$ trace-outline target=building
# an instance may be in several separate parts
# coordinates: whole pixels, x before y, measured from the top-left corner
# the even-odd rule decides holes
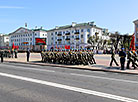
[[[59,27],[57,26],[53,29],[47,31],[48,37],[48,43],[47,48],[50,49],[55,49],[59,48],[60,49],[65,49],[63,48],[67,45],[70,46],[70,49],[83,49],[90,45],[89,43],[88,45],[88,38],[91,36],[95,36],[97,33],[99,37],[102,38],[102,28],[98,27],[95,24],[94,26],[94,22],[82,23],[76,24],[78,23],[72,22],[72,24],[70,25],[63,26]]]
[[[137,48],[138,46],[138,20],[136,20],[132,23],[134,23],[134,28],[135,26],[134,30],[135,29],[134,33],[135,31],[135,43]]]
[[[5,34],[0,34],[0,49],[4,49],[9,47],[9,35]]]
[[[36,50],[40,50],[45,48],[47,44],[45,45],[41,44],[37,44],[36,41],[37,38],[40,38],[45,39],[46,44],[47,42],[47,34],[46,30],[42,29],[43,28],[37,29],[29,29],[22,27],[20,27],[20,28],[9,34],[10,35],[10,39],[9,46],[11,47],[14,41],[14,45],[19,47],[19,50],[27,50],[25,49],[29,48],[36,51]]]

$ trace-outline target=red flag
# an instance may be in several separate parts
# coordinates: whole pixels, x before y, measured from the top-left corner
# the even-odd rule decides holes
[[[70,45],[68,45],[68,49],[70,49]]]
[[[15,49],[15,46],[13,41],[12,48],[13,49]]]
[[[65,45],[65,49],[67,49],[67,45]]]
[[[134,51],[136,50],[135,47],[135,37],[133,33],[132,38],[130,46],[130,50],[131,48],[133,52]]]

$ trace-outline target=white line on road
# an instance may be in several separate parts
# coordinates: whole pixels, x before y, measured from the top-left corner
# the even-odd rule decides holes
[[[40,80],[26,77],[14,75],[5,73],[1,73],[0,71],[0,76],[9,77],[10,78],[17,79],[30,82],[36,83],[44,85],[51,86],[59,88],[68,90],[72,91],[79,92],[92,95],[98,96],[102,97],[116,100],[126,102],[138,102],[138,100],[136,99],[129,98],[115,95],[110,94],[96,91],[85,89],[76,87],[70,86],[65,85],[51,82]]]
[[[97,76],[87,75],[80,74],[74,73],[70,73],[70,75],[80,76],[87,77],[95,78],[100,79],[104,79],[109,80],[122,82],[131,83],[138,84],[138,82],[136,81],[127,80],[121,79],[110,78]]]
[[[41,69],[31,68],[26,67],[28,68],[23,68],[19,67],[21,68],[13,67],[11,68],[16,69],[21,69],[30,70],[41,71],[52,72],[56,72],[52,70]],[[5,68],[6,68],[6,67],[5,66]]]

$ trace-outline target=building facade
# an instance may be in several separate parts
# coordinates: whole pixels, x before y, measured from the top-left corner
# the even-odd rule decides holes
[[[9,35],[5,34],[0,34],[0,49],[8,48],[9,46]]]
[[[16,46],[19,46],[19,50],[27,50],[25,49],[30,48],[32,50],[40,50],[44,48],[45,47],[47,46],[45,45],[37,45],[36,42],[36,38],[45,38],[47,41],[47,34],[46,30],[42,29],[29,29],[22,27],[20,27],[20,28],[13,32],[9,34],[10,38],[9,46],[11,47],[14,42],[15,47]]]
[[[52,49],[61,48],[59,49],[64,49],[64,46],[69,45],[70,47],[70,49],[83,49],[90,45],[89,43],[88,45],[88,38],[91,36],[95,36],[97,33],[99,37],[102,38],[102,28],[98,27],[95,24],[94,26],[94,22],[82,23],[78,24],[74,22],[73,21],[71,25],[63,26],[59,27],[57,26],[53,29],[47,31],[48,37],[48,43],[47,47],[49,50]]]
[[[138,20],[136,20],[132,23],[134,23],[134,29],[135,31],[134,30],[135,34],[135,43],[137,48],[138,46]]]

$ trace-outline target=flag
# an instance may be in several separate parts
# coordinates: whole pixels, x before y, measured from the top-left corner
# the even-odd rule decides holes
[[[65,49],[70,49],[70,45],[65,45]]]
[[[14,51],[15,47],[14,42],[13,41],[12,48]]]
[[[132,38],[130,46],[130,49],[133,51],[137,50],[135,48],[135,37],[133,33]]]

